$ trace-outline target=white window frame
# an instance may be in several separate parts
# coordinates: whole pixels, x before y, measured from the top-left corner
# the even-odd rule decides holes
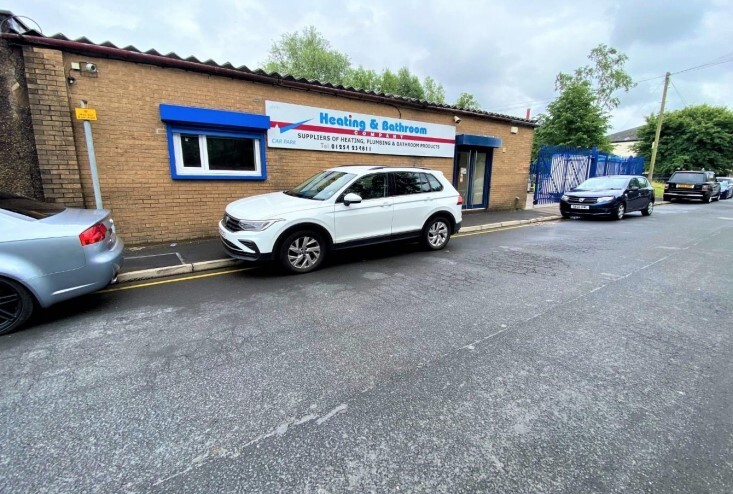
[[[182,131],[176,130],[172,133],[173,140],[175,167],[177,175],[182,176],[196,176],[205,175],[214,177],[218,176],[227,177],[262,177],[261,147],[261,140],[257,138],[245,135],[239,136],[233,134],[229,135],[222,135],[215,133],[208,134],[193,130],[189,131]],[[207,136],[218,138],[243,139],[249,139],[254,141],[255,170],[247,171],[225,170],[213,170],[209,169],[208,151],[206,143]],[[181,140],[181,134],[194,135],[198,135],[201,167],[185,167],[183,163],[183,158]]]

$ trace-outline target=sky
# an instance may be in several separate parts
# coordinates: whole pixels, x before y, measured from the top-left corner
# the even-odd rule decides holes
[[[313,25],[330,42],[333,48],[348,55],[353,66],[396,70],[405,65],[419,77],[431,76],[444,85],[448,103],[453,103],[461,92],[473,92],[484,110],[521,116],[530,108],[532,117],[545,111],[546,104],[557,97],[554,87],[555,76],[586,64],[590,50],[602,42],[628,55],[626,70],[639,84],[627,93],[620,93],[621,105],[611,113],[611,131],[620,131],[643,124],[644,117],[659,110],[665,71],[673,73],[666,106],[671,110],[704,103],[733,108],[733,0],[570,0],[509,2],[470,0],[315,0],[311,1],[205,0],[179,0],[173,2],[82,0],[6,0],[3,8],[33,19],[47,36],[60,32],[71,38],[85,36],[98,44],[108,40],[119,46],[133,45],[142,50],[153,48],[164,54],[169,52],[255,68],[262,66],[273,43],[284,34]],[[673,74],[708,62],[720,64]]]

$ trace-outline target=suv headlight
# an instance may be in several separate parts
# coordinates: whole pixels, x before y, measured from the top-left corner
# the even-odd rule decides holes
[[[569,196],[567,195],[563,195],[560,200],[567,201],[569,200]]]
[[[254,232],[262,231],[266,229],[276,222],[283,221],[282,219],[274,219],[272,220],[257,221],[253,220],[239,220],[238,224],[242,231],[256,231]]]
[[[616,196],[606,196],[597,198],[598,203],[611,201],[616,198],[614,197]]]
[[[664,185],[664,189],[669,189],[669,183],[665,183]]]

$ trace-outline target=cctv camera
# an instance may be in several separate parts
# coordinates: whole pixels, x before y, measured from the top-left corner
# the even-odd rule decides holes
[[[98,70],[96,64],[91,63],[87,63],[85,66],[86,71],[93,73],[96,73]]]
[[[459,123],[463,120],[460,117],[456,116],[453,117],[455,123],[457,124],[461,124]]]

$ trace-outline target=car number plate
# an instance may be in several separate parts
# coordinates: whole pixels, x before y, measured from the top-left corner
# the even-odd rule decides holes
[[[681,188],[690,189],[694,188],[694,185],[690,184],[679,184],[678,183],[677,188]]]
[[[587,210],[591,207],[587,205],[571,205],[571,209],[578,209]]]

